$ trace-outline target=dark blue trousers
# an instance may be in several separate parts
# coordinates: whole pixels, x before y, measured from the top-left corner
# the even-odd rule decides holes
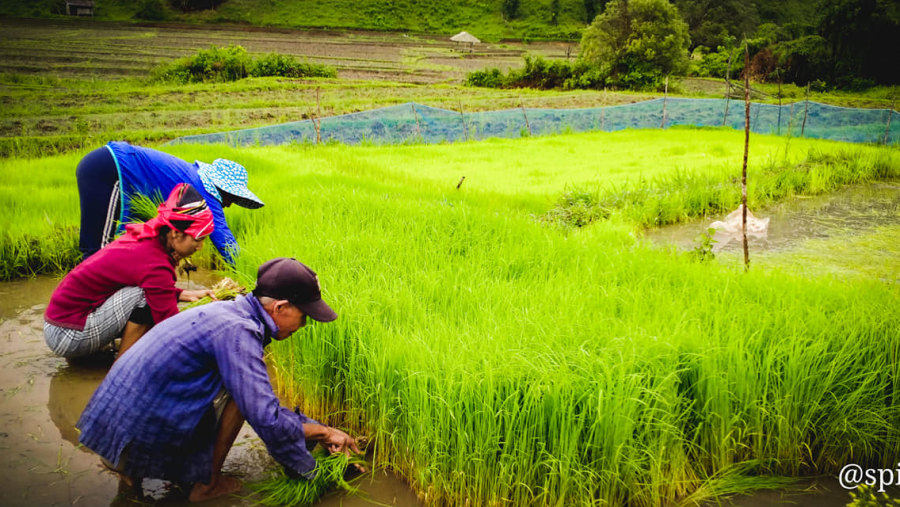
[[[109,150],[105,146],[89,152],[79,163],[76,169],[76,177],[79,194],[81,215],[79,248],[82,254],[83,261],[113,239],[118,222],[121,207],[119,197],[119,177],[115,161]]]

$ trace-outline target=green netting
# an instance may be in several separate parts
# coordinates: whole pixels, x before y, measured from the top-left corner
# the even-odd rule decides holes
[[[498,137],[509,138],[565,132],[612,131],[630,128],[664,128],[680,125],[744,128],[745,109],[743,101],[720,99],[661,98],[627,105],[577,109],[536,109],[524,108],[468,113],[463,113],[412,103],[320,119],[318,137],[312,119],[258,128],[182,137],[168,143],[224,143],[237,146],[327,142],[384,144],[414,142],[439,143]],[[751,103],[751,132],[826,139],[860,143],[896,144],[900,141],[900,120],[896,111],[885,109],[867,109],[845,108],[813,102],[798,102],[784,105]]]

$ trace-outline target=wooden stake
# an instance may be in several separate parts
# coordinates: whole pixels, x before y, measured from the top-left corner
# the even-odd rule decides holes
[[[320,122],[321,114],[320,99],[319,94],[320,96],[320,90],[317,86],[316,92],[317,106],[317,116],[313,120],[315,127],[317,138],[317,144],[321,144]]]
[[[664,103],[663,101],[662,116],[660,129],[665,129],[666,117],[667,93],[668,89],[668,81],[669,77],[666,76],[665,82]]]
[[[730,55],[726,70],[726,80],[725,103],[724,114],[723,119],[722,126],[726,126],[730,94],[730,71],[733,55],[733,49]]]
[[[745,86],[745,138],[742,173],[742,234],[745,271],[748,271],[750,266],[748,241],[747,234],[747,165],[749,146],[750,124],[750,103],[749,70],[749,49],[745,40],[744,78]]]
[[[887,145],[889,143],[890,133],[890,128],[891,120],[893,115],[895,103],[895,99],[892,93],[892,101],[890,110],[888,112],[888,119],[887,119],[885,132],[883,140],[883,144]]]
[[[810,83],[808,82],[806,93],[805,105],[804,116],[802,124],[801,133],[801,137],[804,137],[805,129],[805,125],[807,120],[808,114],[809,95],[810,87]]]
[[[315,116],[311,111],[309,115],[315,131],[316,133],[316,144],[321,144],[320,126]]]
[[[532,136],[532,133],[530,125],[528,120],[523,101],[522,101],[520,97],[520,105],[523,112],[523,116],[529,133],[529,136]]]
[[[411,104],[412,110],[414,114],[416,123],[416,136],[417,138],[421,138],[421,131],[419,119],[415,106],[412,102]]]
[[[462,105],[460,100],[459,103],[459,109],[463,127],[464,131],[465,140],[468,141],[467,126]]]
[[[790,106],[789,115],[789,128],[788,137],[792,136],[793,120],[793,115],[794,103],[792,102]]]
[[[782,98],[781,83],[781,79],[779,75],[778,90],[778,97],[779,105],[778,114],[778,118],[777,135],[780,135],[781,120],[782,110]]]

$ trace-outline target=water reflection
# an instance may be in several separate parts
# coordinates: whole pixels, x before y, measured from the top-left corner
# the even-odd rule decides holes
[[[861,234],[881,226],[900,226],[900,183],[881,183],[846,187],[829,194],[807,197],[799,196],[754,212],[761,219],[770,218],[767,239],[750,243],[758,250],[784,250],[810,239],[825,239],[852,234]],[[696,244],[696,239],[712,222],[724,219],[722,215],[646,231],[644,236],[658,244],[671,244],[683,249],[692,249]],[[722,250],[738,250],[742,249],[741,243],[732,243]]]
[[[59,431],[61,437],[83,451],[91,452],[78,444],[78,433],[75,426],[90,398],[105,376],[112,363],[112,354],[95,359],[92,363],[69,364],[59,369],[50,379],[47,408],[51,419]]]
[[[845,188],[830,194],[811,197],[797,197],[761,210],[754,210],[759,218],[770,218],[767,237],[749,240],[751,266],[782,269],[801,274],[813,276],[832,275],[842,277],[860,277],[900,283],[900,183],[876,183]],[[699,236],[720,216],[690,222],[646,231],[645,237],[658,245],[672,245],[681,250],[690,250],[700,246]],[[715,252],[718,260],[725,263],[741,262],[742,243],[738,241],[729,243]]]

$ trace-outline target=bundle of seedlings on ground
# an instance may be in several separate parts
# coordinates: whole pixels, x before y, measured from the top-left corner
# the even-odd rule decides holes
[[[211,289],[214,291],[215,300],[228,300],[232,300],[241,295],[247,293],[247,289],[230,278],[225,277],[214,285]],[[213,297],[207,296],[190,303],[183,308],[186,310],[198,306],[204,305],[214,301]]]
[[[359,491],[344,478],[349,464],[364,464],[364,460],[349,457],[342,453],[335,453],[329,454],[323,449],[319,448],[312,452],[317,461],[316,474],[312,480],[300,478],[293,478],[286,475],[283,470],[270,479],[248,485],[259,497],[257,503],[261,505],[299,507],[311,505],[327,492],[337,487],[354,494]]]

